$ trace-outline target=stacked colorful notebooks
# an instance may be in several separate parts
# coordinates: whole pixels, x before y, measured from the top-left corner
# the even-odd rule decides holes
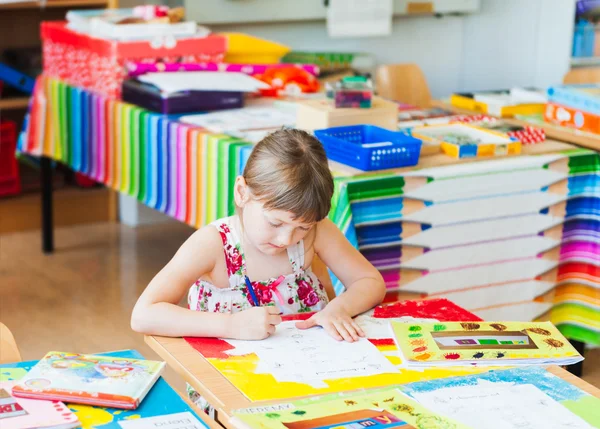
[[[488,320],[528,320],[548,316],[569,338],[600,344],[600,264],[598,257],[600,214],[600,156],[595,152],[583,150],[557,152],[547,145],[536,150],[540,155],[528,155],[395,173],[348,174],[346,168],[336,172],[336,188],[330,216],[346,235],[384,275],[391,298],[400,290],[448,298]],[[120,192],[128,194],[149,206],[196,227],[233,213],[232,183],[243,167],[252,148],[251,142],[179,122],[177,117],[160,115],[43,77],[37,83],[26,134],[19,144],[23,152],[53,158]],[[342,292],[343,286],[335,280],[336,292]]]

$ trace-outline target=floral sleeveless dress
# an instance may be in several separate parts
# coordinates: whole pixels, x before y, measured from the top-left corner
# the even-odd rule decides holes
[[[210,223],[217,229],[223,242],[227,273],[229,278],[229,288],[219,288],[206,281],[199,279],[191,287],[188,294],[188,308],[197,311],[228,313],[233,313],[252,308],[252,299],[245,282],[246,268],[245,258],[241,246],[241,241],[234,227],[234,217],[229,217]],[[328,304],[328,298],[325,288],[310,268],[304,269],[304,242],[300,241],[286,249],[293,273],[262,281],[251,281],[260,306],[277,306],[283,314],[294,314],[306,312],[320,311]],[[189,384],[187,389],[190,399],[207,412],[211,411],[207,403]]]

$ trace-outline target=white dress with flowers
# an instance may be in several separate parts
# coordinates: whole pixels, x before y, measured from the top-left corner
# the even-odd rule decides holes
[[[233,216],[210,223],[217,229],[223,242],[227,273],[229,278],[229,288],[219,288],[206,281],[199,279],[191,286],[188,296],[188,308],[197,311],[229,313],[233,313],[252,308],[252,299],[245,282],[246,264],[239,237],[233,226]],[[287,248],[288,257],[293,273],[262,281],[252,281],[253,288],[261,306],[276,306],[284,315],[318,311],[323,309],[328,304],[328,298],[324,287],[317,277],[310,268],[304,269],[304,242],[300,242]],[[191,399],[208,412],[207,402],[188,385],[188,393]]]

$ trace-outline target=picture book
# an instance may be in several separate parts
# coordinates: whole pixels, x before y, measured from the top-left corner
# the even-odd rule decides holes
[[[500,429],[576,428],[581,429],[600,428],[600,399],[589,394],[565,380],[542,368],[534,367],[526,367],[491,371],[481,374],[412,383],[402,386],[401,390],[432,411],[442,414],[474,428]]]
[[[137,428],[150,428],[152,423],[162,419],[180,422],[180,427],[186,427],[186,429],[197,429],[196,419],[200,420],[201,426],[206,429],[206,425],[201,416],[198,416],[189,403],[184,400],[163,378],[160,377],[136,410],[128,410],[88,405],[65,403],[70,411],[74,413],[81,424],[82,429],[125,429],[126,423],[131,422],[137,422]],[[0,381],[10,381],[15,383],[27,376],[28,371],[36,365],[39,361],[25,361],[5,364],[0,364]],[[114,352],[102,353],[101,355],[106,357],[134,359],[145,359],[137,350],[121,350]],[[160,429],[172,428],[167,425],[160,425]],[[0,429],[3,427],[0,419]],[[183,418],[173,418],[186,416]]]
[[[127,409],[135,409],[158,379],[165,365],[165,362],[110,357],[97,355],[88,355],[60,352],[50,352],[44,357],[19,382],[13,389],[13,395],[17,397],[36,399],[57,400],[73,403],[86,404]]]
[[[579,362],[584,359],[551,322],[459,322],[437,323],[416,323],[412,324],[392,322],[392,326],[404,363],[410,367],[466,365],[464,364],[479,365],[567,365]]]
[[[41,429],[68,429],[77,428],[81,426],[79,421],[75,414],[64,404],[58,401],[43,401],[30,399],[18,398],[13,397],[10,393],[15,382],[6,381],[0,383],[0,427],[3,429],[28,429],[32,428]]]
[[[463,429],[468,427],[453,420],[430,411],[395,388],[345,394],[341,394],[310,398],[293,402],[249,408],[234,411],[233,425],[240,429],[343,429],[359,429],[363,428],[380,429],[399,427],[406,428],[410,427],[428,429]]]

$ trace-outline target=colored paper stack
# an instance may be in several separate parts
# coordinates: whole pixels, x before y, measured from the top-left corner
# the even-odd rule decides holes
[[[388,173],[337,178],[332,218],[345,234],[382,273],[391,299],[400,291],[447,298],[487,320],[531,320],[547,316],[562,329],[579,331],[577,337],[593,343],[600,343],[598,320],[600,297],[597,291],[597,265],[570,265],[565,255],[572,237],[597,239],[597,224],[588,219],[597,219],[600,157],[596,152],[577,150],[426,169],[400,174]],[[588,286],[583,291],[580,279],[578,288],[562,286],[575,278],[583,279]],[[594,246],[580,247],[591,260]],[[339,293],[344,287],[336,280],[335,288]],[[565,220],[565,240],[563,244],[562,225]],[[559,286],[555,288],[558,273]]]

